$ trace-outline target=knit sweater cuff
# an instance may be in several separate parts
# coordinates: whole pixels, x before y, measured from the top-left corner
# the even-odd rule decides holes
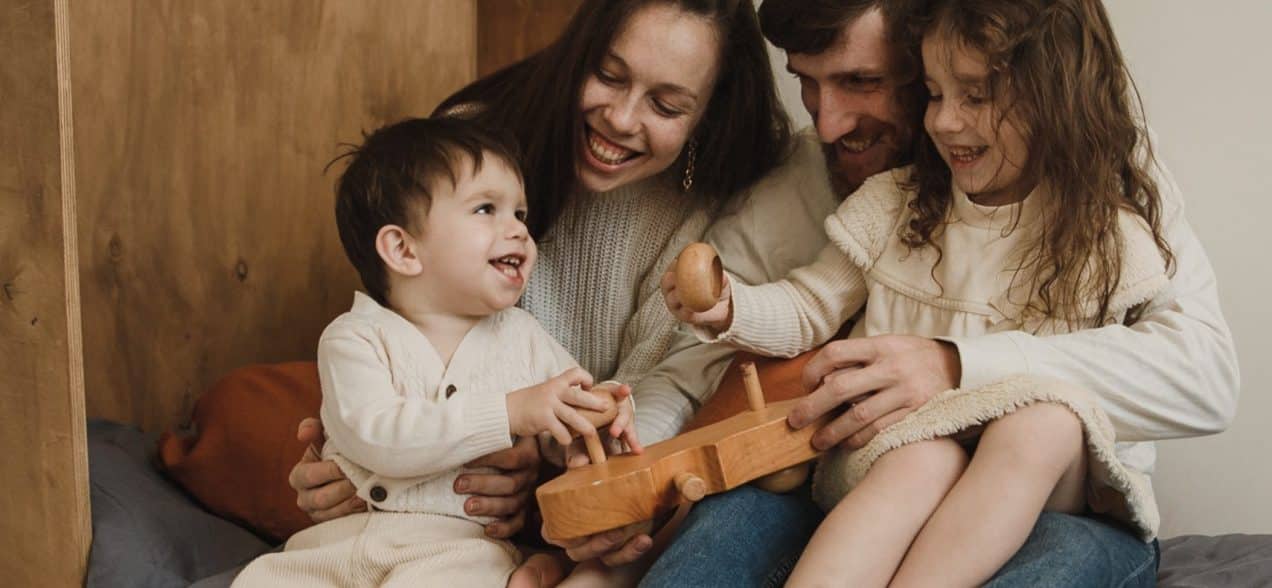
[[[721,342],[765,355],[787,356],[790,349],[798,349],[806,338],[801,331],[801,323],[797,320],[793,320],[789,313],[780,314],[781,306],[773,304],[772,288],[792,289],[789,283],[783,282],[761,286],[750,286],[735,280],[732,285],[733,318],[730,328],[709,339],[703,338],[703,330],[695,329],[701,339],[707,342]],[[788,298],[795,299],[795,293],[788,293]]]
[[[512,443],[506,395],[490,393],[492,394],[475,394],[468,398],[463,408],[464,421],[471,428],[470,445],[479,456],[511,447]]]
[[[937,337],[936,339],[951,343],[957,347],[961,366],[961,377],[960,388],[969,389],[981,387],[1013,375],[1030,373],[1030,368],[1027,356],[1015,339],[1017,332],[1002,332],[969,337]]]

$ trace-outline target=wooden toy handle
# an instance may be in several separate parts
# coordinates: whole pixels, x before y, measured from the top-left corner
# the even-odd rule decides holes
[[[695,312],[704,312],[714,307],[720,299],[724,281],[722,265],[719,257],[713,247],[707,243],[695,242],[685,247],[679,255],[675,264],[676,289],[683,304]]]
[[[681,472],[674,477],[673,481],[675,486],[681,497],[690,502],[697,502],[707,495],[707,487],[705,481],[698,476],[688,472]]]

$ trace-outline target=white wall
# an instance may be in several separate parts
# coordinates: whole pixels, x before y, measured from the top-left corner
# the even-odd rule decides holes
[[[1176,177],[1185,195],[1187,216],[1204,245],[1216,270],[1223,308],[1237,342],[1242,374],[1242,396],[1236,421],[1228,431],[1215,437],[1160,442],[1158,468],[1154,480],[1163,516],[1162,537],[1193,533],[1272,533],[1272,425],[1272,277],[1272,78],[1265,28],[1272,22],[1272,2],[1261,0],[1224,0],[1218,3],[1189,0],[1106,0],[1106,5],[1144,101],[1148,119],[1160,140],[1158,154]],[[788,111],[801,127],[809,120],[799,101],[798,84],[785,70],[785,56],[773,49],[773,64]]]

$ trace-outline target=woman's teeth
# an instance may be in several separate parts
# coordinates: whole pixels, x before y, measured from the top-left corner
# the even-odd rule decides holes
[[[616,146],[598,137],[596,133],[589,131],[588,136],[588,147],[592,155],[601,162],[611,165],[618,165],[632,158],[636,152]]]
[[[839,141],[839,145],[848,152],[856,154],[863,152],[875,144],[877,137],[875,138],[851,140],[842,137]]]
[[[983,154],[988,148],[986,145],[979,147],[953,147],[949,148],[951,159],[960,163],[970,163]]]

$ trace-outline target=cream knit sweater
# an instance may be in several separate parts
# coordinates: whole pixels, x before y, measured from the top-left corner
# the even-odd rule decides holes
[[[1041,187],[1019,204],[997,207],[979,206],[956,189],[946,222],[933,238],[941,253],[930,247],[912,250],[899,239],[914,214],[908,204],[915,194],[904,187],[912,169],[901,168],[872,177],[825,221],[830,243],[811,265],[794,270],[786,280],[758,286],[733,281],[733,321],[730,329],[716,336],[699,329],[703,341],[724,341],[765,355],[794,356],[824,342],[865,305],[851,335],[910,334],[930,337],[971,336],[1012,330],[1043,334],[1071,332],[1069,324],[1043,316],[1027,305],[1032,293],[1028,276],[1017,276],[1025,252],[1044,221],[1039,210],[1047,190]],[[1031,402],[1060,402],[1070,406],[1083,422],[1095,487],[1109,491],[1093,493],[1092,506],[1134,524],[1147,541],[1157,533],[1158,515],[1147,475],[1152,469],[1152,448],[1117,442],[1110,422],[1090,393],[1060,381],[1037,378],[944,393],[907,419],[889,429],[862,452],[828,454],[819,467],[813,495],[828,509],[865,474],[873,458],[906,442],[945,435],[987,422]],[[1128,309],[1151,299],[1168,285],[1164,262],[1144,221],[1125,211],[1119,216],[1123,265],[1117,290],[1111,295],[1108,324],[1119,324]],[[1099,310],[1094,300],[1087,300],[1084,308],[1090,318]]]
[[[350,311],[336,318],[322,333],[318,349],[318,366],[323,393],[321,416],[328,437],[323,456],[334,460],[357,489],[358,496],[381,511],[424,512],[488,522],[487,518],[467,516],[462,508],[466,496],[454,493],[453,482],[460,473],[473,470],[462,464],[512,445],[505,394],[541,383],[576,365],[567,352],[524,310],[512,308],[484,318],[467,333],[446,365],[425,336],[409,321],[359,292]]]
[[[709,221],[666,176],[655,177],[607,192],[584,194],[539,244],[539,261],[519,306],[533,314],[553,337],[562,344],[597,381],[614,380],[633,386],[638,434],[645,445],[674,436],[680,425],[677,411],[668,411],[643,382],[667,353],[678,324],[664,307],[659,288],[662,273],[685,245],[701,239]]]

